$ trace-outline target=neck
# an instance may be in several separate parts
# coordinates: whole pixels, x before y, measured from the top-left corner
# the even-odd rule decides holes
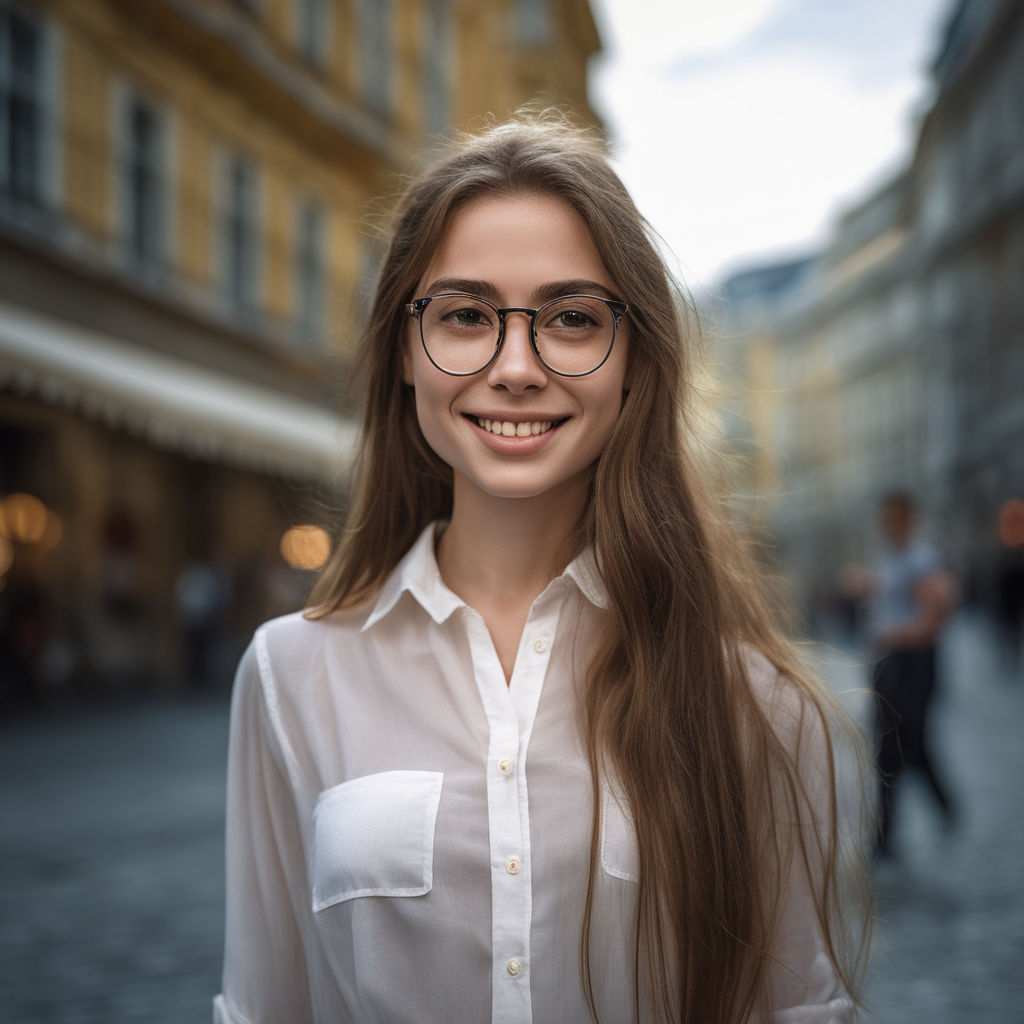
[[[504,601],[517,605],[530,604],[579,551],[575,533],[586,506],[589,479],[574,480],[563,489],[530,498],[507,499],[490,496],[455,476],[452,519],[438,543],[438,566],[446,585],[474,608]]]

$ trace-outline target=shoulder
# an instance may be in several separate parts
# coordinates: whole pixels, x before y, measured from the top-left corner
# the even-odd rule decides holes
[[[263,693],[264,699],[270,707],[307,699],[328,683],[330,665],[343,665],[354,658],[358,660],[358,650],[363,638],[360,632],[368,611],[362,606],[355,609],[338,611],[319,617],[311,617],[305,612],[295,612],[267,621],[257,628],[239,667],[240,678],[250,677]]]
[[[819,759],[829,749],[835,714],[835,701],[822,684],[808,674],[797,677],[781,670],[761,652],[749,647],[743,649],[746,678],[756,705],[780,744],[794,760]]]
[[[259,727],[266,735],[293,784],[300,786],[297,780],[318,778],[318,764],[328,756],[340,733],[336,727],[353,695],[372,678],[366,667],[366,634],[359,632],[367,613],[365,607],[311,618],[301,611],[270,620],[258,628],[240,663],[233,695],[233,716]]]
[[[748,684],[755,700],[760,709],[775,727],[778,721],[793,721],[799,719],[811,702],[809,697],[793,678],[783,672],[762,652],[745,645],[741,650],[743,657],[743,666]]]
[[[303,664],[322,656],[328,649],[358,641],[361,629],[368,615],[368,608],[364,605],[356,608],[336,611],[323,615],[312,614],[308,611],[298,611],[267,621],[256,629],[253,640],[257,658],[272,665]]]

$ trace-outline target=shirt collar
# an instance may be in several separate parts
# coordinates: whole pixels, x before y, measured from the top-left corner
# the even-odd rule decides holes
[[[608,594],[599,567],[595,551],[592,546],[588,546],[567,566],[563,576],[570,578],[574,581],[585,598],[597,607],[603,610],[607,609],[609,605]]]
[[[369,629],[389,613],[407,590],[439,625],[465,603],[442,582],[436,561],[435,544],[437,534],[444,524],[439,521],[428,525],[396,567],[383,585],[370,615],[362,627],[362,631]]]
[[[361,631],[370,629],[394,608],[404,593],[408,591],[438,625],[446,620],[465,603],[442,582],[436,560],[435,544],[438,533],[447,524],[439,521],[427,526],[387,579],[380,591],[371,613],[363,625]],[[560,578],[572,580],[585,598],[602,610],[608,608],[608,598],[593,549],[588,546],[568,565]]]

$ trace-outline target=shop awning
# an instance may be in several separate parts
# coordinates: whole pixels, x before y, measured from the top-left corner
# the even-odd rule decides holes
[[[337,480],[350,466],[357,438],[357,425],[313,403],[165,355],[135,347],[126,342],[0,302],[0,384],[82,414],[146,439],[151,443],[201,457],[299,479]]]

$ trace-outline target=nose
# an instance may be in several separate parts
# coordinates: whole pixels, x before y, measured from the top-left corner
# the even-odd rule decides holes
[[[497,357],[488,370],[488,382],[492,387],[503,388],[514,394],[519,394],[530,388],[543,388],[547,382],[547,374],[532,347],[530,337],[530,318],[528,314],[509,312],[506,316],[504,335],[502,345]]]

